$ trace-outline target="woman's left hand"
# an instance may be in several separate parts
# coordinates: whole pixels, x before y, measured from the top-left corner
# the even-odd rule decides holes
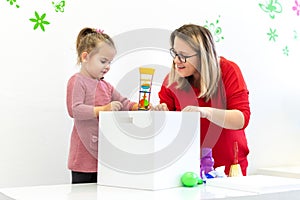
[[[166,104],[164,103],[160,103],[162,104],[158,104],[157,106],[151,106],[151,110],[154,111],[169,111],[169,110]]]
[[[209,111],[208,107],[204,107],[192,106],[187,106],[181,111],[186,112],[200,112],[200,116],[203,118],[207,118],[209,115]]]

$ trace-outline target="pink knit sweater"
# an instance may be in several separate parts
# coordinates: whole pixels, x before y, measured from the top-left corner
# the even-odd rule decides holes
[[[71,137],[70,148],[68,162],[68,168],[73,171],[82,172],[97,172],[98,139],[98,118],[95,117],[94,110],[94,106],[102,106],[108,104],[112,101],[120,101],[123,105],[123,110],[130,110],[135,103],[130,101],[126,98],[121,96],[121,94],[110,84],[104,80],[98,80],[87,77],[78,73],[69,78],[67,89],[67,107],[69,115],[74,119],[74,124]]]

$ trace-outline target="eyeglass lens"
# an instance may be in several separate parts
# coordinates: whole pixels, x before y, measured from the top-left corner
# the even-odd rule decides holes
[[[175,59],[176,56],[178,56],[179,61],[183,63],[187,62],[186,61],[186,57],[180,54],[177,54],[173,48],[171,48],[170,51],[171,56]]]

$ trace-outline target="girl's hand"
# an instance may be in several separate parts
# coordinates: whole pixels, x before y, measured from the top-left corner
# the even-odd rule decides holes
[[[110,111],[118,111],[122,109],[123,108],[123,104],[121,102],[117,101],[113,101],[109,104],[107,105],[109,105],[108,108]]]
[[[122,103],[118,101],[112,101],[112,102],[103,106],[98,106],[94,107],[95,118],[96,117],[100,116],[99,115],[99,112],[108,111],[117,111],[122,109],[123,107]]]

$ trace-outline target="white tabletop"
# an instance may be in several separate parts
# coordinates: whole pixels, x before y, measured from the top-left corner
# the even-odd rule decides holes
[[[226,178],[224,180],[220,180],[209,182],[205,185],[201,185],[191,188],[182,187],[153,191],[129,189],[122,188],[101,186],[96,184],[69,184],[61,185],[39,186],[8,188],[0,188],[0,200],[10,200],[14,199],[21,200],[76,200],[82,199],[95,200],[120,200],[118,199],[127,200],[153,200],[158,199],[187,200],[212,199],[240,199],[245,200],[268,199],[277,199],[281,198],[292,199],[299,199],[300,193],[300,179],[270,179],[269,177],[261,176],[252,176],[246,178],[242,177],[238,179]],[[287,185],[288,187],[276,184],[274,190],[267,190],[264,192],[264,184],[268,184],[270,180],[274,181],[288,180]],[[249,185],[255,179],[258,181],[265,180],[263,184],[259,184],[259,187],[250,187],[249,190],[245,186]],[[241,187],[237,187],[237,183],[241,182]]]
[[[217,188],[205,185],[200,185],[196,187],[191,188],[187,188],[181,187],[169,189],[160,190],[156,191],[140,190],[111,187],[102,186],[95,184],[78,184],[74,185],[69,184],[65,185],[41,186],[30,187],[8,188],[4,188],[0,189],[1,194],[8,196],[6,200],[14,199],[21,200],[77,200],[81,199],[96,200],[117,200],[121,199],[124,200],[146,200],[161,199],[184,200],[207,199],[222,199],[228,197],[250,196],[255,194],[249,192],[237,191],[229,189]]]
[[[293,166],[281,166],[265,168],[261,168],[257,170],[257,173],[260,174],[268,175],[277,176],[285,177],[296,178],[300,179],[300,165],[295,165]]]

